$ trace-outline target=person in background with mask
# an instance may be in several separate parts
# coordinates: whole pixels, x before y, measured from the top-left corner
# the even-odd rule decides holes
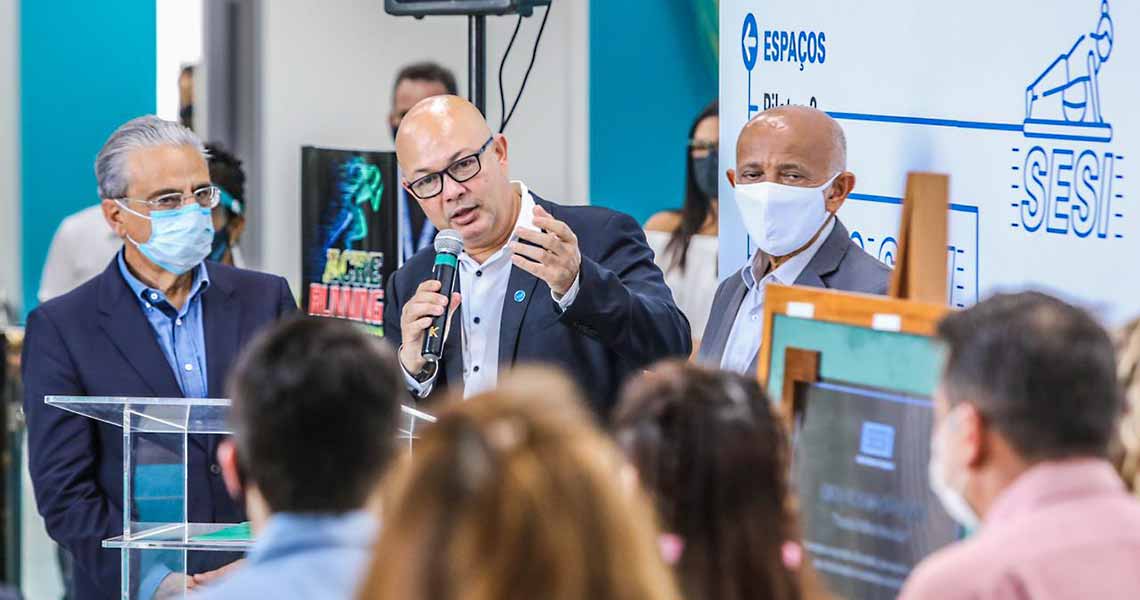
[[[718,165],[719,131],[718,107],[716,100],[700,113],[690,128],[686,153],[685,198],[681,209],[658,212],[645,225],[647,240],[655,254],[655,262],[662,271],[678,306],[689,320],[694,336],[694,350],[699,349],[700,334],[704,331],[717,285],[718,219],[718,187],[720,171]]]
[[[189,128],[148,115],[123,124],[109,138],[96,157],[95,170],[104,218],[125,243],[102,273],[71,292],[42,304],[28,316],[22,363],[30,472],[38,507],[50,536],[74,556],[74,588],[77,600],[119,598],[120,551],[102,547],[102,540],[123,534],[122,429],[44,404],[46,395],[221,398],[227,372],[243,346],[256,332],[297,308],[285,279],[206,261],[214,235],[210,210],[219,203],[219,191],[211,182],[203,145]],[[228,496],[215,455],[220,436],[194,435],[187,450],[188,516],[192,522],[244,522],[244,508]],[[158,563],[145,570],[136,597],[145,598],[179,592],[196,583],[189,575],[212,573],[236,557],[229,553],[190,553],[186,573],[173,573]],[[144,522],[148,517],[143,507],[132,507],[132,513]]]
[[[846,169],[846,144],[844,132],[836,121],[820,110],[802,106],[784,106],[763,111],[744,126],[736,143],[736,169],[727,170],[728,182],[733,186],[736,204],[752,242],[759,249],[740,271],[721,282],[715,295],[697,361],[741,373],[754,373],[762,335],[764,290],[767,284],[800,285],[874,294],[886,294],[891,270],[861,249],[852,239],[836,214],[854,187],[857,177]]]
[[[407,65],[400,70],[393,86],[392,101],[388,119],[393,142],[403,118],[420,101],[433,96],[459,94],[455,75],[448,69],[434,62],[421,62]],[[437,231],[417,202],[410,198],[403,186],[397,186],[399,229],[398,267],[420,250],[431,246]],[[401,172],[398,179],[404,178]]]
[[[900,595],[901,600],[967,600],[1008,599],[1059,600],[1140,598],[1140,503],[1130,496],[1105,455],[1124,403],[1117,379],[1113,344],[1108,334],[1086,312],[1038,292],[997,295],[965,311],[946,316],[937,329],[946,350],[944,369],[934,397],[935,418],[930,467],[931,486],[949,515],[974,534],[927,557],[911,574]]]
[[[246,175],[242,167],[242,162],[217,143],[206,144],[207,160],[211,180],[219,189],[219,203],[211,212],[214,231],[214,237],[208,259],[241,268],[245,266],[238,246],[246,223],[245,217],[247,208],[245,190]]]
[[[180,72],[178,83],[179,87],[179,123],[190,130],[194,130],[194,103],[195,95],[194,91],[195,73],[195,66],[191,64],[183,66]]]

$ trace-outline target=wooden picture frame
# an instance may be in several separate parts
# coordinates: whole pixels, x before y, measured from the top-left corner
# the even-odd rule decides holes
[[[773,285],[768,285],[765,292],[763,333],[757,369],[758,380],[765,389],[769,389],[770,362],[772,357],[774,316],[778,314],[880,330],[924,336],[934,336],[939,321],[952,310],[946,305],[809,287]]]
[[[815,383],[820,380],[819,367],[821,352],[795,348],[789,348],[786,354],[783,384],[779,406],[779,415],[783,419],[787,432],[793,432],[796,416],[803,412],[802,400],[796,394],[797,384],[804,383]]]
[[[899,228],[898,259],[892,272],[888,296],[895,298],[902,298],[928,302],[944,302],[947,297],[947,268],[949,189],[949,176],[940,174],[928,173],[908,173]]]

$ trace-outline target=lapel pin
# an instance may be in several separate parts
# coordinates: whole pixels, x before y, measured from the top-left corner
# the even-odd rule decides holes
[[[522,290],[517,290],[514,295],[514,300],[517,304],[523,302],[526,296],[525,292]]]

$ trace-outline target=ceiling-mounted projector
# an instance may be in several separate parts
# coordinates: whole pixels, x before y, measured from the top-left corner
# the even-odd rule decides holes
[[[437,15],[495,15],[518,14],[525,16],[532,16],[535,6],[549,5],[552,0],[385,0],[385,11],[392,15],[417,17]]]

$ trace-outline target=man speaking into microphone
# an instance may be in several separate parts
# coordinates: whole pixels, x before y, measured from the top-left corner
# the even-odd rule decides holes
[[[600,418],[607,416],[617,391],[626,376],[664,357],[690,355],[691,327],[674,302],[638,223],[627,215],[599,207],[569,207],[551,203],[530,192],[523,182],[509,180],[508,140],[501,134],[493,134],[478,109],[457,96],[439,96],[423,100],[407,113],[396,137],[397,157],[404,176],[402,184],[439,230],[455,229],[464,246],[458,255],[458,289],[448,298],[440,294],[441,284],[432,274],[436,259],[433,249],[420,250],[389,279],[385,308],[386,337],[398,347],[409,390],[419,398],[429,398],[444,389],[462,388],[465,398],[495,386],[499,372],[517,363],[538,362],[560,366],[579,382]],[[440,360],[425,358],[425,335],[445,335]],[[432,322],[449,311],[443,332]]]

